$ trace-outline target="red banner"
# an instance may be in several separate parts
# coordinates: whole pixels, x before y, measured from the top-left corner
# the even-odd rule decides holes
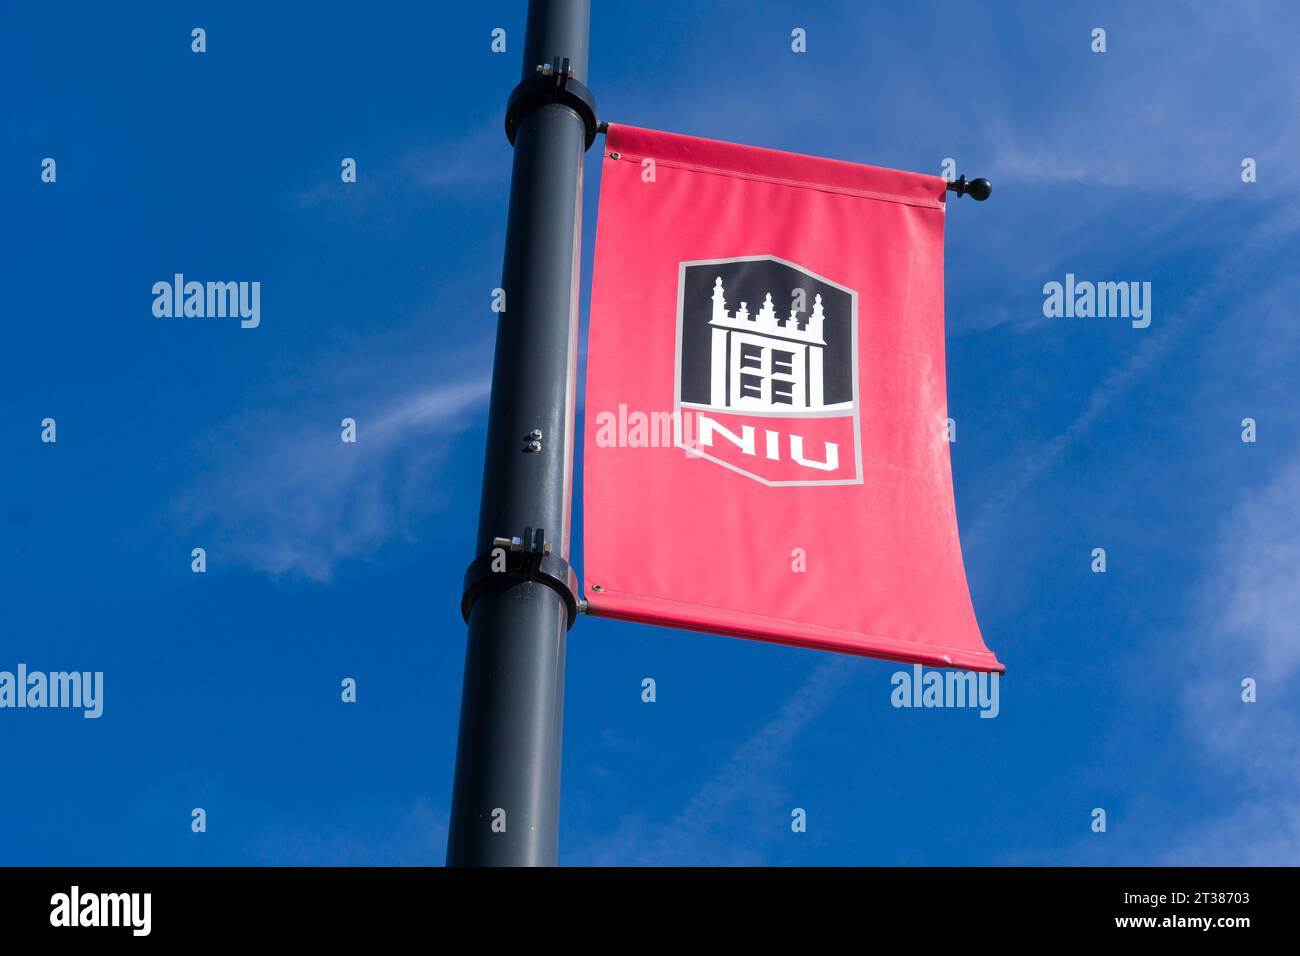
[[[945,380],[942,276],[945,182],[932,177],[611,124],[605,140],[590,325],[584,459],[584,573],[590,614],[930,665],[999,672],[1003,667],[983,643],[970,600],[958,537],[950,467]]]

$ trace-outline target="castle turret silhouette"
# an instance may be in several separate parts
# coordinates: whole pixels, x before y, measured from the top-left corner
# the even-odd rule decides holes
[[[712,296],[712,340],[710,406],[721,409],[812,410],[824,408],[823,391],[824,312],[820,294],[815,295],[811,314],[802,320],[793,304],[787,316],[778,318],[771,293],[767,292],[758,312],[752,316],[744,300],[733,316],[728,310],[722,277],[715,279]]]
[[[744,331],[752,331],[776,335],[824,346],[823,333],[824,312],[820,293],[815,295],[811,315],[802,321],[793,305],[786,317],[777,319],[771,292],[766,293],[764,301],[758,313],[752,319],[746,302],[742,302],[734,317],[726,309],[725,292],[721,277],[716,277],[712,298],[713,307],[711,325],[734,328]]]

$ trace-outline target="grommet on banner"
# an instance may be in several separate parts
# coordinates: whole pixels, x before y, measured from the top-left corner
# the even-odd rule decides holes
[[[578,585],[576,574],[567,561],[552,552],[552,543],[545,538],[545,529],[526,527],[522,537],[497,537],[492,540],[493,547],[473,560],[465,573],[462,597],[462,614],[467,623],[475,601],[483,588],[492,581],[503,577],[540,583],[552,588],[564,599],[567,611],[568,626],[572,626],[579,610]],[[505,560],[504,570],[499,566],[503,555]],[[499,549],[504,555],[494,553]]]

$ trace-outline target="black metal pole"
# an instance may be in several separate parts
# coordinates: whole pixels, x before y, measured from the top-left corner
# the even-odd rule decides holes
[[[522,80],[510,98],[505,127],[515,147],[503,272],[505,310],[499,314],[475,561],[467,574],[463,610],[469,623],[447,857],[447,865],[554,865],[557,859],[565,642],[576,608],[575,584],[568,568],[575,389],[582,161],[595,132],[594,104],[585,88],[590,0],[530,0],[524,46]]]

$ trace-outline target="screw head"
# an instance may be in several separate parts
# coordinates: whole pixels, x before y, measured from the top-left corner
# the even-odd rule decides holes
[[[543,437],[543,432],[537,429],[533,429],[528,435],[528,439],[535,441],[540,441]]]
[[[542,447],[541,442],[534,440],[528,443],[527,450],[531,453],[539,453]]]

